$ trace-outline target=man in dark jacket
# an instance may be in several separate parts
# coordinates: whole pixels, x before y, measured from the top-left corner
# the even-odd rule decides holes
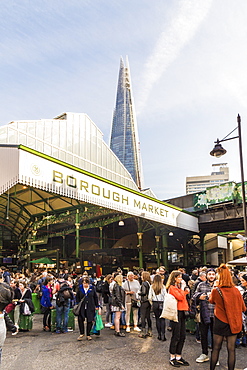
[[[201,321],[199,325],[201,337],[202,354],[196,359],[196,362],[200,363],[204,362],[209,361],[208,352],[208,335],[209,329],[211,332],[211,339],[213,335],[214,306],[208,302],[209,297],[213,288],[214,282],[216,278],[216,274],[214,268],[209,268],[206,273],[207,280],[198,284],[195,294],[197,303],[200,304],[200,309]],[[213,344],[213,338],[212,341]]]
[[[65,282],[61,276],[58,281],[57,285],[56,283],[53,291],[53,295],[55,292],[55,288],[56,290],[56,333],[59,334],[63,332],[64,333],[68,332],[68,324],[69,314],[71,299],[73,299],[73,294],[72,289],[68,284],[66,281]],[[63,322],[62,324],[62,320],[63,318]]]

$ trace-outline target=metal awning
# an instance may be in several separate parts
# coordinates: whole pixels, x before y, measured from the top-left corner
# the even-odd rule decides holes
[[[0,179],[0,223],[7,229],[16,235],[19,241],[29,237],[30,231],[34,236],[39,230],[44,229],[49,225],[49,236],[53,236],[67,234],[75,230],[75,213],[80,211],[80,229],[99,226],[100,221],[104,225],[122,218],[137,217],[142,219],[147,224],[151,224],[153,228],[158,226],[170,229],[178,228],[192,232],[198,232],[198,219],[187,212],[146,195],[94,175],[75,167],[21,145],[0,145],[0,170],[2,175]]]

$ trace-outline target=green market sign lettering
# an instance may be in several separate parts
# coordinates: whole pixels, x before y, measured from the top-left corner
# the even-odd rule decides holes
[[[18,181],[23,184],[33,186],[48,192],[54,193],[84,202],[89,203],[131,215],[173,226],[178,227],[198,233],[198,222],[197,218],[177,208],[133,190],[100,177],[89,173],[79,168],[38,152],[31,149],[22,147],[19,151],[19,170]]]
[[[57,171],[53,170],[53,182],[60,184],[66,185],[68,187],[79,190],[85,194],[95,196],[128,206],[131,206],[136,209],[136,208],[144,212],[148,212],[162,217],[168,218],[171,211],[162,207],[153,204],[145,200],[145,201],[135,198],[125,194],[127,192],[124,190],[119,191],[112,189],[107,188],[109,185],[103,186],[93,183],[89,183],[89,182],[70,175],[65,176],[62,172]],[[172,216],[175,218],[175,215]]]

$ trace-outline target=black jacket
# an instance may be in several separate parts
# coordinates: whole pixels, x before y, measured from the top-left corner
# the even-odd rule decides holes
[[[119,285],[116,282],[113,287],[112,296],[112,306],[115,306],[121,308],[125,306],[125,292],[123,288]]]
[[[57,291],[56,301],[56,305],[59,307],[64,306],[68,306],[69,304],[69,299],[73,299],[74,297],[72,289],[67,283],[63,283],[60,288],[58,292]],[[69,298],[65,298],[63,294],[64,291],[68,291],[69,295]]]
[[[102,292],[103,300],[105,304],[108,303],[109,303],[110,294],[109,287],[109,283],[106,281],[105,281],[102,287]]]
[[[84,320],[86,316],[88,321],[88,322],[92,322],[94,320],[95,312],[96,307],[98,307],[98,299],[94,285],[90,285],[89,289],[87,292],[86,297],[83,302],[80,312],[79,316],[81,316]],[[76,295],[76,302],[79,303],[85,295],[85,293],[82,285],[80,285],[78,291]]]
[[[148,297],[150,286],[150,284],[146,281],[144,282],[142,282],[142,283],[139,295],[141,296],[141,302],[143,303],[148,301]]]

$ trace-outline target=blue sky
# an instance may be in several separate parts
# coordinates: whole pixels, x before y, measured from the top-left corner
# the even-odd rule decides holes
[[[87,113],[104,134],[104,138],[108,143],[115,100],[120,57],[128,55],[140,138],[145,187],[150,187],[161,200],[185,194],[185,177],[210,174],[213,163],[228,162],[230,169],[230,180],[240,181],[238,146],[237,139],[223,144],[228,153],[219,160],[213,160],[209,153],[217,137],[222,138],[235,128],[237,113],[242,116],[245,173],[247,178],[246,138],[247,132],[247,40],[247,0],[123,0],[27,0],[6,2],[2,0],[0,4],[1,21],[0,28],[0,97],[1,101],[0,126],[14,120],[52,118],[66,111]]]

